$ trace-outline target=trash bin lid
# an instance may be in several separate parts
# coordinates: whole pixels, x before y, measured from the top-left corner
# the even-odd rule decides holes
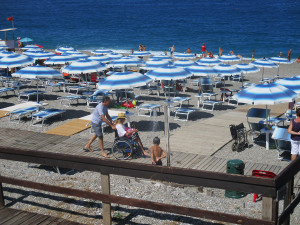
[[[227,161],[227,166],[233,167],[237,169],[240,169],[241,170],[245,168],[245,165],[243,161],[238,159],[235,159]]]

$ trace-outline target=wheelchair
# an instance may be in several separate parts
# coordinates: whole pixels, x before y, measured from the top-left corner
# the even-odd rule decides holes
[[[119,137],[117,131],[115,131],[115,139],[112,148],[112,153],[116,159],[121,160],[125,160],[131,157],[133,158],[137,158],[138,156],[142,156],[142,155],[140,147],[137,142],[125,137]]]
[[[247,135],[246,128],[245,128],[243,123],[242,123],[238,125],[230,125],[230,130],[232,137],[234,141],[232,145],[232,150],[235,151],[241,151],[245,148],[247,148],[249,144],[248,141]]]

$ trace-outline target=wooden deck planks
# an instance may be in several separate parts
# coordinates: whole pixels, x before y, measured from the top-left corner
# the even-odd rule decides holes
[[[70,136],[87,129],[91,126],[86,126],[90,121],[79,119],[75,119],[73,120],[60,126],[47,131],[45,133],[49,134],[53,134],[66,136]]]

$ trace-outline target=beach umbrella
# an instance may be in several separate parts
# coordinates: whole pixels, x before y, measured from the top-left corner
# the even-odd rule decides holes
[[[288,59],[280,57],[272,57],[268,59],[270,61],[277,64],[291,64],[291,63]],[[279,77],[279,68],[280,68],[278,65],[277,73],[277,77]]]
[[[147,60],[153,60],[162,59],[169,60],[173,60],[173,58],[167,55],[155,55],[151,57]]]
[[[0,49],[8,49],[10,47],[2,43],[0,43]]]
[[[290,78],[286,78],[280,79],[274,82],[275,83],[283,86],[299,94],[300,92],[300,77],[292,77]]]
[[[119,59],[123,57],[123,55],[118,53],[110,53],[106,55],[113,60]]]
[[[158,68],[161,67],[169,66],[170,64],[171,63],[167,60],[155,59],[157,60],[152,60],[148,61],[150,60],[146,61],[146,62],[144,67],[141,67],[141,69],[148,70],[153,70]]]
[[[9,51],[0,51],[0,58],[5,57],[11,55],[15,55],[16,53]]]
[[[40,47],[36,45],[26,45],[26,46],[20,49],[24,50],[35,49],[40,49]]]
[[[42,50],[36,50],[38,51],[32,50],[28,50],[23,53],[23,54],[28,56],[36,60],[45,59],[47,59],[51,57],[56,56],[56,54],[51,52],[46,52]]]
[[[113,51],[111,50],[103,49],[100,49],[96,50],[90,52],[97,55],[103,55],[111,53],[113,53]]]
[[[216,72],[218,75],[223,76],[242,75],[240,74],[242,73],[240,69],[232,65],[226,64],[220,64],[213,67],[213,68]],[[225,86],[225,78],[224,80],[224,88]]]
[[[207,57],[209,58],[203,58],[195,62],[198,63],[200,65],[214,66],[219,64],[222,63],[219,59],[213,58]]]
[[[55,51],[59,53],[63,53],[67,51],[72,51],[76,50],[72,47],[64,46],[65,47],[60,47],[55,50]]]
[[[19,40],[21,42],[29,42],[33,41],[33,39],[26,37]]]
[[[260,69],[258,67],[254,66],[255,65],[240,63],[242,64],[235,64],[234,66],[238,68],[242,71],[242,88],[243,86],[243,74],[255,73],[259,71]]]
[[[63,73],[76,74],[86,73],[90,73],[102,71],[106,69],[106,66],[103,64],[97,61],[95,61],[88,59],[81,59],[81,60],[74,62],[73,62],[69,65],[65,66],[62,70]]]
[[[103,63],[108,63],[112,61],[112,59],[106,55],[95,55],[87,58],[89,59]]]
[[[257,67],[263,68],[262,75],[262,82],[264,79],[264,69],[267,68],[277,68],[278,66],[278,65],[272,62],[265,59],[258,59],[260,60],[256,60],[250,63],[251,64]]]
[[[67,63],[73,62],[78,60],[78,58],[66,53],[64,53],[60,55],[56,55],[52,57],[45,61],[45,64],[50,65],[63,65]]]
[[[197,65],[196,64],[194,61],[183,59],[185,60],[180,60],[174,61],[173,65],[177,67],[181,67],[185,68],[189,67],[193,65]]]
[[[136,51],[138,52],[134,52],[130,55],[132,56],[139,57],[149,56],[152,54],[148,51]]]
[[[194,54],[184,53],[174,53],[173,56],[174,58],[181,59],[191,59],[195,58],[195,55]]]
[[[13,54],[9,55],[0,59],[0,68],[11,68],[25,66],[29,65],[33,63],[34,63],[34,59],[31,58],[31,57],[24,55],[16,54]]]
[[[90,57],[89,56],[85,54],[81,53],[74,53],[76,54],[71,54],[72,56],[77,58],[78,60],[82,59],[86,59]]]
[[[193,65],[186,68],[186,70],[190,72],[195,76],[201,76],[216,75],[218,74],[213,68],[208,66],[196,64],[197,65]]]
[[[35,53],[40,52],[44,52],[44,50],[38,47],[36,48],[29,48],[24,51],[24,54],[32,52]]]
[[[33,65],[35,66],[31,66],[23,68],[16,72],[12,74],[12,77],[16,77],[26,79],[63,79],[63,75],[58,71],[50,67],[43,66],[37,65]],[[39,102],[38,97],[38,81],[37,84],[37,102]]]
[[[229,55],[224,55],[219,57],[218,59],[224,63],[225,62],[234,62],[241,61],[241,58],[240,58],[235,55],[227,54]]]
[[[129,56],[127,57],[123,57],[119,59],[117,59],[113,61],[110,63],[109,64],[110,67],[118,67],[135,66],[139,66],[144,65],[145,62],[142,60],[136,57],[133,57]]]
[[[185,79],[188,77],[192,76],[192,73],[191,73],[183,68],[171,66],[164,66],[148,72],[145,74],[155,80],[176,80]]]

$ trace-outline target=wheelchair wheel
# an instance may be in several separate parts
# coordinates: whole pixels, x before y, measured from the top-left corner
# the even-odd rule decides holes
[[[238,142],[234,141],[232,145],[232,151],[238,151]]]
[[[127,159],[131,156],[133,151],[132,146],[127,140],[119,140],[115,142],[112,148],[112,152],[115,158],[118,159]]]

